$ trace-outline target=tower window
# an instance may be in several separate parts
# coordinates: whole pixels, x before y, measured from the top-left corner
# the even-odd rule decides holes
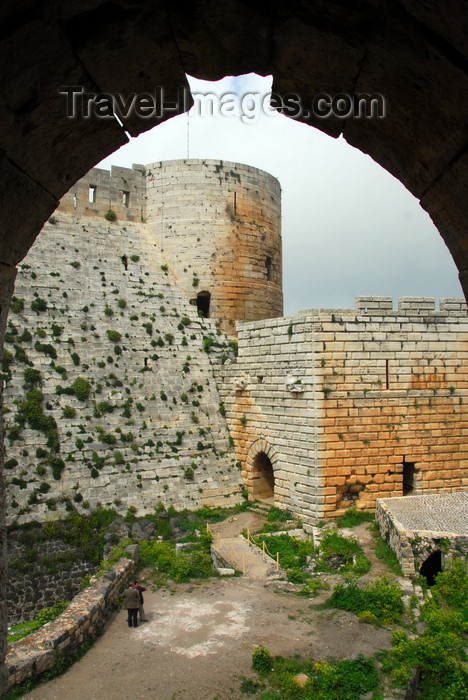
[[[129,206],[130,196],[130,192],[128,191],[122,191],[122,203],[125,208],[128,208]]]
[[[265,261],[266,272],[267,280],[270,280],[271,276],[272,264],[272,260],[271,256],[266,256]]]
[[[90,203],[95,203],[96,201],[96,194],[97,188],[94,184],[89,186],[88,195],[88,199]]]

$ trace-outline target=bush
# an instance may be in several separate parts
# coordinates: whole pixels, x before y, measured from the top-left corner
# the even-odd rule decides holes
[[[53,359],[54,361],[57,357],[57,353],[54,347],[50,344],[46,344],[39,342],[41,341],[36,341],[35,345],[34,346],[36,350],[43,353],[47,355]]]
[[[72,385],[73,390],[75,395],[78,399],[82,401],[86,401],[90,394],[91,389],[91,385],[89,381],[82,377],[77,377]]]
[[[76,409],[71,406],[67,405],[63,407],[62,412],[64,418],[72,418],[76,416]]]
[[[254,651],[252,657],[252,668],[256,671],[261,674],[268,674],[272,669],[272,659],[271,655],[269,651],[266,647],[262,646],[258,646]]]
[[[433,595],[440,596],[451,606],[458,609],[462,614],[465,621],[468,621],[468,576],[465,562],[461,559],[455,559],[449,569],[438,574],[436,578],[436,585],[432,590]]]
[[[11,306],[11,310],[15,313],[20,313],[24,308],[24,301],[22,298],[18,298],[14,296],[12,297]]]
[[[114,222],[117,218],[117,216],[114,210],[110,209],[104,214],[104,217],[107,221],[112,222]]]
[[[35,311],[37,313],[44,312],[47,308],[47,302],[42,298],[38,297],[32,301],[30,306],[31,310]]]
[[[33,386],[37,384],[41,384],[42,382],[41,374],[39,370],[29,367],[24,370],[24,377],[25,381],[28,385]]]
[[[108,337],[111,342],[116,342],[120,340],[122,336],[121,337],[121,333],[115,330],[108,329],[107,331],[106,329],[106,333]]]
[[[365,612],[371,613],[381,624],[394,624],[399,622],[404,610],[401,591],[397,584],[392,581],[387,575],[367,585],[361,589],[354,581],[346,585],[340,583],[336,585],[331,597],[327,601],[326,606],[330,608],[338,608],[358,615]]]

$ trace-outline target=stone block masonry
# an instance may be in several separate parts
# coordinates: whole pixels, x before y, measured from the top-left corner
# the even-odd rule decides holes
[[[255,497],[261,480],[265,489],[265,464],[270,471],[271,494],[277,504],[291,509],[308,524],[343,513],[350,505],[373,510],[379,497],[459,491],[467,488],[468,380],[468,322],[466,306],[461,299],[443,299],[436,311],[434,299],[402,298],[396,311],[391,308],[391,297],[358,297],[355,310],[310,310],[293,317],[237,324],[239,347],[238,364],[218,367],[216,371],[237,456],[242,465],[244,483],[251,499]]]
[[[195,305],[209,298],[209,315],[218,321],[223,331],[234,335],[236,320],[251,320],[279,316],[283,314],[281,227],[281,192],[279,182],[268,173],[246,165],[219,160],[185,160],[160,162],[147,166],[147,219],[153,238],[160,245],[162,255],[176,276],[178,286]]]
[[[131,507],[140,515],[151,511],[160,500],[168,507],[196,509],[203,505],[226,505],[240,502],[241,482],[225,418],[220,411],[220,397],[214,380],[212,365],[222,353],[230,354],[228,338],[218,334],[212,319],[201,319],[177,286],[171,270],[167,269],[144,223],[127,221],[107,222],[102,216],[69,214],[58,209],[19,268],[6,337],[4,365],[4,401],[6,440],[7,519],[10,523],[59,517],[74,507],[81,512],[101,506],[113,508],[123,514]],[[213,344],[210,353],[205,352],[204,339]]]

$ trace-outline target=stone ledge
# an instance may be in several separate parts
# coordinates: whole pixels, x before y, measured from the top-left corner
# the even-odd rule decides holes
[[[94,634],[111,614],[112,606],[120,596],[122,589],[132,577],[134,570],[134,560],[123,558],[110,569],[116,575],[109,582],[109,571],[100,577],[90,586],[74,597],[64,612],[35,632],[20,640],[9,645],[6,661],[9,675],[9,688],[28,680],[36,678],[56,664],[56,649],[66,656],[75,651],[82,642]]]

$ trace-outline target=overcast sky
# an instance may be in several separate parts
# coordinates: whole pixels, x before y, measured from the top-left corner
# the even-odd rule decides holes
[[[263,169],[277,177],[282,187],[283,282],[285,316],[311,308],[354,308],[354,297],[358,295],[393,296],[395,305],[399,296],[463,297],[455,264],[441,237],[428,216],[405,187],[366,155],[348,145],[343,139],[334,139],[313,128],[278,114],[266,114],[259,110],[258,118],[244,119],[235,116],[199,117],[191,110],[190,114],[174,118],[135,139],[97,165],[108,169],[112,164],[130,167],[134,163],[147,164],[161,160],[185,158],[213,158],[244,163]],[[271,88],[271,79],[250,75],[210,83],[190,78],[192,92],[242,95],[252,90],[265,95]]]

